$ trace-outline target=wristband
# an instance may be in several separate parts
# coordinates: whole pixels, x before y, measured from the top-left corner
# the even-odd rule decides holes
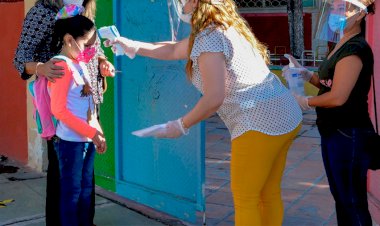
[[[179,120],[178,118],[179,122],[181,131],[183,135],[188,135],[189,133],[189,129],[185,127],[184,123],[183,122],[183,118],[180,118]]]
[[[35,73],[36,77],[40,76],[38,74],[38,66],[44,63],[38,62],[36,65],[35,69]]]

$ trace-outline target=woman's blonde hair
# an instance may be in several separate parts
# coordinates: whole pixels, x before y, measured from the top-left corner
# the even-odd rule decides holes
[[[252,46],[254,48],[258,50],[266,62],[269,63],[269,57],[267,51],[267,47],[256,38],[250,28],[247,22],[237,11],[237,7],[233,0],[199,0],[198,5],[194,11],[191,19],[192,29],[189,39],[189,51],[188,55],[190,56],[191,51],[194,44],[195,36],[206,28],[211,24],[215,25],[215,28],[220,28],[226,30],[230,27],[234,27],[238,33],[245,37]],[[192,67],[193,63],[191,59],[189,59],[186,66],[186,70],[188,79],[192,79]]]
[[[83,13],[83,15],[92,20],[95,20],[96,10],[96,0],[84,0],[83,3],[85,10]],[[57,10],[57,11],[63,7],[63,0],[37,0],[36,3],[42,2],[44,5],[49,6]]]
[[[375,3],[375,0],[361,0],[362,3],[367,6],[371,5]]]
[[[95,20],[96,12],[96,1],[94,0],[84,0],[83,5],[85,8],[85,10],[82,15],[83,15],[92,20]]]

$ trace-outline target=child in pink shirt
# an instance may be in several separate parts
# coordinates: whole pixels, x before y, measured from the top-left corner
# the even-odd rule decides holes
[[[60,176],[60,204],[61,226],[92,226],[90,214],[91,200],[91,194],[93,183],[93,174],[95,151],[103,154],[106,150],[106,141],[96,115],[95,106],[91,92],[89,76],[85,63],[87,63],[94,57],[97,50],[94,45],[96,38],[96,31],[94,27],[94,23],[89,19],[79,14],[83,9],[78,6],[70,5],[65,7],[58,13],[54,31],[54,42],[61,50],[60,55],[53,58],[64,60],[56,64],[64,68],[64,76],[60,79],[48,83],[51,99],[51,109],[52,113],[58,121],[56,131],[57,138],[54,143],[59,162]]]

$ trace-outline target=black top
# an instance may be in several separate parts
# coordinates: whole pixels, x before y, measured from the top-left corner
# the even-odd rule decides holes
[[[361,59],[363,66],[357,81],[346,102],[342,106],[329,108],[316,107],[317,117],[317,124],[320,131],[328,131],[332,129],[343,128],[359,128],[372,127],[368,111],[368,107],[367,98],[371,83],[371,77],[373,74],[374,59],[372,51],[370,47],[363,36],[357,35],[348,41],[328,59],[323,62],[319,68],[320,88],[318,96],[330,91],[333,85],[334,73],[336,64],[342,59],[351,55],[356,55]]]
[[[51,7],[45,5],[41,2],[39,2],[30,9],[25,18],[21,35],[16,53],[14,60],[14,64],[16,68],[19,72],[22,79],[29,79],[32,75],[25,73],[25,63],[30,62],[46,62],[58,53],[56,52],[52,52],[51,48],[52,40],[52,36],[54,28],[55,21],[55,17],[58,11],[58,10]]]

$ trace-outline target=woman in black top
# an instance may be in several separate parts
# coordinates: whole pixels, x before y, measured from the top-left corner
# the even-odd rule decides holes
[[[346,226],[355,225],[372,226],[372,220],[368,209],[367,194],[367,172],[369,164],[369,156],[365,148],[368,135],[374,132],[370,119],[368,111],[367,96],[370,88],[374,62],[372,50],[364,38],[365,17],[367,13],[373,13],[373,0],[358,0],[344,2],[345,8],[345,17],[343,35],[320,67],[318,75],[303,69],[304,78],[320,89],[317,97],[295,96],[301,107],[306,110],[316,107],[317,117],[317,124],[321,137],[321,147],[323,160],[330,187],[331,192],[335,200],[338,225]],[[359,8],[358,12],[354,13],[355,3]],[[334,0],[332,7],[339,1]],[[334,21],[329,21],[332,28]]]
[[[53,32],[55,21],[55,17],[58,11],[66,2],[82,4],[85,8],[84,15],[94,20],[96,3],[95,0],[73,0],[69,1],[63,0],[38,0],[32,8],[28,12],[25,18],[21,35],[14,60],[14,65],[19,72],[23,80],[27,80],[34,75],[44,76],[49,80],[59,79],[63,74],[63,68],[59,67],[54,64],[57,60],[50,60],[53,56],[57,55],[60,50],[56,49],[52,46]],[[48,159],[46,198],[46,225],[59,226],[59,171],[58,160],[54,149],[52,140],[47,141]],[[103,102],[103,87],[105,83],[103,76],[114,76],[114,67],[105,57],[100,45],[99,39],[97,42],[98,51],[97,56],[92,59],[87,65],[91,76],[91,82],[94,99],[94,102],[98,105]],[[93,207],[92,211],[94,216],[94,204],[95,194],[93,191]]]

